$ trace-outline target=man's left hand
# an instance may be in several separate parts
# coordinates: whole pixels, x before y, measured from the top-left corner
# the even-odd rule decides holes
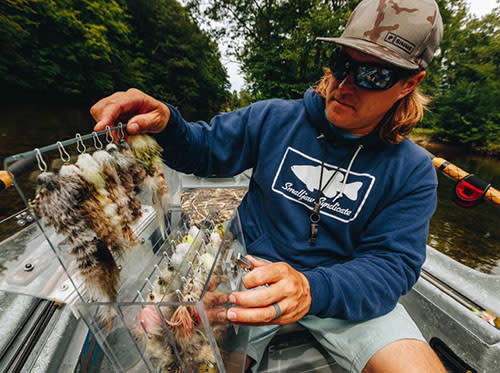
[[[306,277],[286,263],[282,262],[272,263],[257,260],[248,255],[247,257],[252,263],[254,269],[243,277],[243,284],[248,290],[265,285],[269,286],[249,291],[232,293],[228,300],[233,304],[244,308],[233,307],[228,310],[227,316],[230,321],[241,324],[256,325],[279,324],[289,324],[301,319],[310,310],[311,300],[309,283]],[[278,319],[274,303],[278,304],[281,313]]]

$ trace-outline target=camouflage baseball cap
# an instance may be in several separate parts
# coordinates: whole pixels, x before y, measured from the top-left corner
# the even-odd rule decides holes
[[[372,55],[397,66],[407,69],[425,69],[431,61],[441,41],[443,32],[443,25],[438,6],[434,0],[363,0],[354,10],[341,37],[337,38],[320,37],[316,40],[336,43],[340,45],[347,46],[368,54]]]

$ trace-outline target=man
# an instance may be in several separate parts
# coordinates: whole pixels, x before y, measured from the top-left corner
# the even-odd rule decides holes
[[[399,297],[409,291],[418,278],[424,258],[428,223],[436,205],[436,176],[431,162],[421,150],[404,137],[421,118],[426,99],[415,90],[421,81],[442,37],[442,21],[435,0],[410,1],[364,0],[355,9],[341,38],[319,38],[342,46],[317,88],[308,90],[302,100],[270,100],[256,103],[246,108],[215,117],[209,126],[204,122],[186,123],[176,109],[134,89],[113,94],[94,105],[90,111],[97,122],[95,129],[100,130],[124,117],[128,117],[127,133],[153,132],[164,147],[166,163],[174,169],[203,176],[213,175],[224,176],[237,174],[248,168],[254,168],[249,190],[239,208],[248,252],[267,261],[250,258],[255,268],[243,279],[249,289],[269,284],[252,291],[232,294],[229,301],[241,307],[231,309],[219,316],[238,323],[263,326],[252,329],[249,357],[259,363],[267,344],[278,329],[277,325],[298,322],[305,326],[345,369],[352,371],[409,372],[444,372],[442,365],[402,306],[397,303]]]

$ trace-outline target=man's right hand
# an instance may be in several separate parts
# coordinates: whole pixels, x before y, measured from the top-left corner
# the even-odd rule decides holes
[[[90,109],[90,113],[97,122],[94,128],[95,132],[103,130],[108,126],[113,127],[119,122],[127,122],[127,134],[132,135],[146,132],[157,133],[161,132],[166,126],[170,118],[170,110],[165,104],[137,89],[132,88],[124,92],[117,92],[99,101]]]

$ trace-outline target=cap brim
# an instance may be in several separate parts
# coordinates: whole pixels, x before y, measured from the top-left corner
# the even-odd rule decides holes
[[[341,37],[337,38],[318,37],[316,40],[334,43],[340,45],[350,47],[364,53],[374,56],[389,63],[405,69],[411,69],[409,70],[419,69],[419,65],[401,57],[393,51],[385,47],[363,39]]]

